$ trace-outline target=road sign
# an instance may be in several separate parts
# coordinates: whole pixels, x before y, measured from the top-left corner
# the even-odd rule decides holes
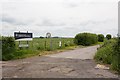
[[[32,33],[28,33],[28,30],[25,34],[25,32],[14,32],[14,35],[15,41],[19,41],[19,47],[20,49],[24,47],[28,48],[29,46],[29,42],[28,41],[32,41],[33,35]],[[27,41],[27,43],[28,44],[21,44],[21,41]]]
[[[27,33],[23,32],[14,32],[14,37],[16,41],[31,41],[33,37],[33,34],[32,33],[28,33],[27,31]]]
[[[46,33],[46,38],[51,38],[51,33],[47,32],[49,33]]]

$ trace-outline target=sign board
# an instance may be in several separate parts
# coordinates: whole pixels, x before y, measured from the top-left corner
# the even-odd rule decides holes
[[[31,41],[33,37],[33,34],[31,33],[25,32],[27,33],[23,32],[14,32],[14,37],[16,41]]]
[[[50,38],[51,37],[51,33],[47,32],[49,33],[46,33],[46,38]]]

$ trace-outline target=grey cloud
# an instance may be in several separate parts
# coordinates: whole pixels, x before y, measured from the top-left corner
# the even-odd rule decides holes
[[[34,31],[32,32],[36,34],[34,35],[40,35],[38,34],[44,35],[48,31],[53,33],[52,35],[69,36],[73,36],[77,33],[85,31],[98,32],[104,33],[111,32],[112,34],[116,33],[117,21],[115,23],[116,13],[117,8],[113,7],[112,9],[112,5],[114,4],[110,4],[108,2],[109,5],[101,3],[98,5],[99,1],[98,3],[94,3],[85,2],[84,1],[85,5],[80,2],[80,0],[64,0],[63,1],[60,5],[55,2],[56,3],[51,4],[52,0],[49,4],[46,4],[46,1],[43,5],[37,4],[39,5],[32,3],[32,4],[27,2],[25,3],[19,3],[17,4],[13,2],[14,6],[9,3],[5,5],[3,6],[6,8],[4,8],[6,15],[3,15],[2,21],[3,23],[3,34],[10,34],[15,30],[27,30]],[[98,8],[101,13],[103,12],[103,14],[97,15]],[[108,19],[105,18],[113,18],[113,22]],[[18,16],[22,13],[22,14],[26,16],[19,17],[21,16]],[[89,12],[87,15],[86,11],[91,11],[89,15]],[[110,13],[112,14],[107,16],[106,15]],[[85,20],[86,21],[81,21],[81,19]],[[86,8],[89,7],[90,6],[90,8]],[[113,11],[113,13],[110,12]],[[94,13],[96,15],[93,15]],[[29,4],[31,5],[26,5]],[[7,5],[9,4],[11,5]],[[93,7],[93,3],[94,5]],[[109,6],[111,5],[111,7]],[[25,6],[25,10],[24,8]],[[85,13],[84,11],[85,9]],[[115,27],[115,31],[114,29]],[[54,0],[53,1],[54,3]],[[82,1],[84,0],[81,0]],[[92,7],[91,5],[92,4]],[[57,5],[59,6],[56,6]],[[109,11],[106,11],[107,10]],[[93,14],[92,13],[93,11]],[[57,16],[54,16],[55,15]],[[87,16],[88,15],[90,16]],[[72,19],[69,19],[70,18]],[[89,20],[90,19],[92,20]],[[104,20],[105,19],[107,20]]]
[[[67,5],[70,7],[78,7],[79,5],[75,3],[71,3]]]
[[[105,20],[99,21],[95,20],[97,21],[93,20],[90,20],[82,22],[79,24],[73,24],[76,26],[87,26],[91,24],[92,25],[96,25],[105,24],[109,22],[112,22],[114,20],[112,19],[107,19]]]
[[[92,21],[87,21],[80,24],[76,24],[66,27],[53,31],[55,32],[55,31],[60,35],[61,33],[63,36],[72,35],[70,36],[75,36],[75,34],[82,32],[89,32],[96,33],[99,34],[97,33],[107,34],[107,31],[111,32],[109,33],[114,33],[115,35],[115,32],[113,32],[118,30],[114,28],[109,28],[105,26],[100,26],[103,24],[110,23],[111,20],[111,22],[114,20],[110,19],[105,19],[107,20],[99,21],[94,21],[90,20]],[[104,28],[101,32],[100,27],[101,29]],[[64,33],[65,33],[67,34],[62,34]]]
[[[62,3],[64,7],[70,7],[68,8],[78,7],[79,5],[80,4],[69,2],[65,2],[63,3]]]
[[[2,16],[2,20],[1,18],[2,22],[10,23],[12,24],[16,23],[16,20],[15,19],[10,17]]]
[[[28,25],[32,23],[32,21],[28,20],[30,21],[25,21],[19,20],[9,16],[5,15],[3,15],[1,20],[3,23],[7,23],[15,25]]]
[[[70,8],[79,7],[81,5],[92,5],[97,6],[95,5],[99,5],[103,4],[101,5],[106,4],[104,5],[108,4],[112,4],[113,3],[103,1],[99,1],[97,2],[93,0],[94,1],[90,1],[80,0],[64,0],[62,3],[65,7]]]
[[[67,24],[57,21],[55,21],[47,19],[43,19],[41,23],[38,23],[35,25],[40,26],[65,26]]]

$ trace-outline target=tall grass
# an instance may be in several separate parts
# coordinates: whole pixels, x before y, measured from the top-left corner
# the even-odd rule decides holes
[[[114,50],[112,63],[112,69],[117,70],[119,73],[120,75],[120,36],[117,40],[117,41],[114,45],[113,51]]]
[[[119,72],[120,69],[119,64],[120,66],[119,59],[120,55],[119,50],[120,52],[120,46],[118,44],[118,39],[113,39],[109,40],[105,40],[104,44],[98,49],[97,53],[96,53],[94,58],[98,61],[108,64],[112,65],[111,66],[111,69],[115,70]]]
[[[19,42],[17,40],[15,43],[15,51],[12,51],[11,53],[4,48],[4,50],[6,50],[5,54],[3,51],[2,60],[5,60],[18,59],[27,57],[37,55],[44,51],[54,51],[60,49],[65,49],[66,47],[73,46],[75,45],[73,41],[73,38],[50,38],[52,39],[48,38],[47,39],[45,38],[34,38],[32,42],[31,40],[28,44],[29,44],[29,47],[27,48],[23,47],[25,48],[19,48],[18,45],[19,47]],[[21,43],[20,41],[20,44],[27,44],[27,42],[26,41],[22,41]],[[60,41],[62,42],[62,46],[60,48],[59,44],[59,40]]]
[[[67,44],[69,46],[70,46],[74,45],[73,38],[50,38],[52,39],[49,38],[45,39],[47,38],[40,39],[42,38],[34,38],[32,42],[31,40],[29,43],[29,49],[36,50],[43,50],[41,51],[46,50],[50,50],[48,49],[53,50],[55,50],[60,48],[59,45],[59,41],[63,42],[62,43],[62,44],[61,48],[65,48]],[[16,42],[16,48],[18,49],[19,42]],[[26,44],[26,41],[22,41],[24,42],[21,42],[21,44]]]

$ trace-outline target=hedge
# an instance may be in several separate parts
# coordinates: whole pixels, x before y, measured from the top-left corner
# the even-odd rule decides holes
[[[113,51],[114,49],[113,56],[112,65],[112,69],[117,70],[119,73],[120,75],[120,38],[117,38],[116,43],[114,45]]]
[[[74,40],[75,44],[79,45],[88,46],[94,44],[98,42],[98,38],[96,34],[90,33],[80,33],[76,35]]]
[[[15,48],[15,41],[13,37],[2,37],[2,60],[5,60],[8,54],[9,57],[12,57],[12,54],[15,52],[16,48]],[[11,55],[11,56],[10,55]]]
[[[120,45],[119,47],[120,43],[120,38],[118,39],[113,39],[105,41],[103,45],[98,49],[97,54],[96,52],[94,59],[95,57],[95,60],[108,64],[112,65],[111,66],[111,69],[115,70],[119,72],[120,72],[120,58],[119,60],[120,56]]]

